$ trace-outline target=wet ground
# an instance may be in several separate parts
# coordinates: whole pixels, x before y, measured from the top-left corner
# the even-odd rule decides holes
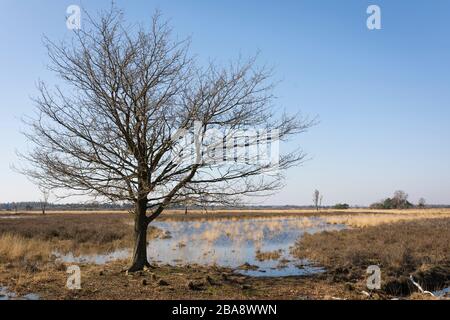
[[[162,221],[152,224],[165,232],[161,238],[151,240],[148,247],[148,256],[151,263],[175,265],[197,264],[209,266],[214,265],[232,268],[245,275],[273,277],[288,276],[309,275],[323,271],[321,267],[313,266],[308,260],[299,260],[292,257],[290,253],[290,248],[303,234],[320,232],[326,230],[342,230],[345,225],[332,225],[327,223],[319,217],[301,218],[297,217],[273,217],[269,218],[235,219],[200,220],[196,221]],[[79,256],[55,254],[58,258],[65,262],[72,263],[85,263],[104,264],[115,260],[128,258],[132,252],[128,248],[107,254]],[[257,258],[257,252],[264,253],[277,252],[281,253],[276,258],[270,257]]]
[[[450,297],[450,287],[448,287],[441,290],[435,291],[434,290],[433,294],[438,297]]]
[[[39,295],[33,293],[27,294],[23,296],[19,297],[16,293],[10,291],[6,288],[4,287],[0,287],[0,301],[5,300],[39,300]]]

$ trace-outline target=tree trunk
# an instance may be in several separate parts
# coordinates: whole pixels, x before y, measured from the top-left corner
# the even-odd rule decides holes
[[[132,264],[128,270],[129,272],[133,272],[142,270],[146,267],[149,267],[150,265],[147,259],[147,233],[148,223],[146,215],[147,204],[147,200],[143,200],[137,202],[136,208],[134,226],[134,238],[135,242],[133,254]]]

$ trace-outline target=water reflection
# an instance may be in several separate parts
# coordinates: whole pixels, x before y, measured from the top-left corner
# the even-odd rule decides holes
[[[5,287],[0,287],[0,301],[5,300],[38,300],[40,299],[39,295],[33,293],[27,294],[21,297],[18,297],[16,293],[10,291]]]
[[[258,270],[238,270],[244,274],[254,276],[280,276],[303,275],[319,272],[323,269],[312,266],[305,260],[300,261],[290,256],[290,247],[305,233],[313,233],[326,230],[338,230],[343,229],[344,225],[330,225],[318,217],[305,218],[287,217],[276,217],[272,218],[232,219],[193,221],[158,221],[155,226],[168,232],[173,236],[169,239],[158,239],[151,241],[148,247],[149,259],[158,263],[178,264],[195,263],[205,265],[215,265],[229,267],[236,269],[246,263],[253,266],[257,266]],[[256,257],[257,250],[263,252],[281,251],[281,256],[276,260],[259,261]]]
[[[77,263],[96,264],[100,265],[108,263],[113,261],[126,259],[130,257],[131,253],[130,249],[122,249],[110,253],[104,254],[97,254],[74,256],[73,253],[64,254],[57,252],[52,252],[56,259],[62,261],[66,263]]]
[[[163,237],[151,240],[148,247],[148,257],[151,263],[178,265],[191,264],[214,265],[232,268],[243,274],[253,276],[283,276],[306,275],[323,271],[322,269],[311,265],[308,261],[296,259],[290,255],[290,247],[305,233],[314,233],[326,230],[342,230],[345,225],[332,225],[327,223],[319,217],[300,218],[296,217],[273,217],[271,218],[228,219],[183,221],[158,221],[153,225],[165,231]],[[55,254],[61,260],[71,263],[88,263],[103,264],[115,260],[128,258],[132,252],[127,249],[103,255],[91,255],[79,256]],[[268,253],[278,251],[282,253],[272,260],[257,260],[256,252]],[[238,268],[244,264],[248,265],[245,271]]]
[[[434,295],[438,297],[450,297],[450,287],[446,287],[448,288],[444,288],[444,289],[433,292]]]

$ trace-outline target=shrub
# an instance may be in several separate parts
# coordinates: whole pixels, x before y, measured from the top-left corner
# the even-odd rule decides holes
[[[339,203],[335,205],[334,208],[335,209],[349,209],[350,206],[346,203]]]
[[[401,191],[397,191],[393,194],[395,195],[391,198],[388,198],[380,202],[375,203],[370,206],[371,208],[376,209],[405,209],[412,208],[413,206],[414,205],[407,200],[408,196],[405,192]]]

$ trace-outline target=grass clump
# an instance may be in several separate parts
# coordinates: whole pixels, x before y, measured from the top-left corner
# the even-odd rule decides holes
[[[282,250],[278,250],[270,251],[263,252],[259,250],[257,250],[256,253],[256,258],[258,261],[275,260],[279,260],[281,256],[282,252]]]
[[[0,260],[11,262],[18,261],[44,261],[48,260],[51,256],[51,245],[49,242],[40,240],[32,239],[28,239],[16,234],[2,234],[0,237]]]
[[[378,225],[362,228],[320,233],[305,236],[297,242],[292,252],[297,258],[308,258],[326,267],[334,277],[335,281],[353,281],[365,279],[367,267],[371,265],[377,265],[381,268],[384,290],[392,294],[404,295],[417,291],[408,280],[411,274],[427,290],[435,290],[450,285],[450,218],[435,219],[422,219],[418,221],[404,221]]]

